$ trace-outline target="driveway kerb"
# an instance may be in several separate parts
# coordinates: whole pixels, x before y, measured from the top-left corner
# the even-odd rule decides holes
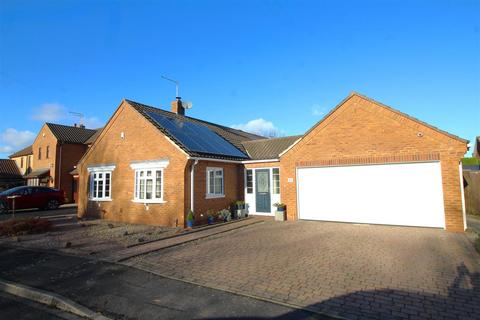
[[[232,231],[255,225],[261,223],[265,222],[262,220],[254,220],[247,224],[246,223],[219,231],[214,228],[210,229],[205,229],[197,231],[193,233],[189,233],[157,240],[146,244],[144,246],[151,245],[155,243],[159,244],[156,247],[146,250],[140,246],[130,247],[120,251],[110,257],[105,258],[100,260],[112,262],[122,262],[135,257],[157,251],[185,244],[194,241],[207,238],[216,235],[221,234]],[[174,239],[179,240],[171,244],[166,245],[162,245],[162,241],[163,242]],[[194,233],[199,233],[203,231],[207,231],[205,235],[199,235]],[[188,239],[182,241],[181,239],[182,237],[193,236]],[[228,225],[222,225],[221,227],[230,226]],[[248,220],[244,221],[248,222]]]
[[[69,299],[57,294],[34,288],[20,284],[0,279],[0,290],[7,293],[30,300],[74,314],[88,319],[97,320],[110,320],[110,318],[106,317],[87,308]]]
[[[209,285],[204,284],[188,280],[165,275],[142,267],[137,265],[131,265],[127,263],[119,263],[127,266],[151,273],[161,277],[190,284],[202,287],[221,291],[262,301],[268,302],[299,310],[307,311],[321,316],[339,320],[349,320],[348,318],[342,317],[338,315],[318,311],[309,307],[301,306],[280,301],[260,296],[249,294],[243,292],[227,289],[226,288]]]

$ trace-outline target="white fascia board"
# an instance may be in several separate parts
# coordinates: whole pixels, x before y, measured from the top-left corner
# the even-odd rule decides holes
[[[87,167],[88,172],[103,171],[113,171],[116,167],[116,165],[112,164],[104,164],[102,165],[91,165]]]
[[[166,168],[169,164],[169,160],[170,159],[167,158],[163,159],[152,160],[140,161],[132,161],[130,165],[131,168],[135,170],[136,169],[147,169],[162,168]]]
[[[243,161],[233,160],[229,160],[219,159],[211,158],[193,157],[188,157],[189,160],[207,161],[217,162],[230,163],[234,163],[241,164],[242,162]]]
[[[291,145],[285,150],[279,154],[279,158],[289,151],[291,149],[299,142],[301,141],[303,137],[302,137],[298,139]]]
[[[279,162],[279,159],[265,159],[263,160],[250,160],[242,161],[242,163],[247,164],[260,163],[275,162]]]

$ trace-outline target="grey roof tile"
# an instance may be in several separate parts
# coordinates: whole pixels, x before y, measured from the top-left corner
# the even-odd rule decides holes
[[[61,125],[60,124],[46,123],[49,128],[57,139],[61,142],[66,143],[81,144],[85,144],[88,139],[97,132],[93,129],[88,129],[80,127]]]
[[[256,140],[250,141],[245,141],[242,143],[248,154],[252,160],[256,160],[277,159],[281,153],[287,149],[303,136],[300,135],[298,136],[292,136],[276,138]]]
[[[33,153],[32,145],[25,147],[25,148],[14,153],[9,156],[9,158],[13,158],[23,156],[30,155],[34,154]]]
[[[15,161],[14,160],[6,159],[0,159],[0,178],[4,179],[15,178],[22,178],[22,176],[18,167]]]

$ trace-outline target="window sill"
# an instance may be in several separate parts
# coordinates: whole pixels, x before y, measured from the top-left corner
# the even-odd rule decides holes
[[[110,202],[114,200],[110,198],[109,198],[89,198],[89,201],[96,202]]]
[[[135,199],[131,201],[135,203],[148,204],[162,204],[167,202],[163,200],[155,200]]]
[[[217,195],[207,194],[205,198],[208,199],[224,198],[225,197],[224,193],[223,195]]]

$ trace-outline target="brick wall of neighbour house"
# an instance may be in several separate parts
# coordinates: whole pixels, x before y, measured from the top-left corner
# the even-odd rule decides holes
[[[243,192],[243,165],[239,164],[213,161],[199,161],[195,167],[194,190],[195,188],[194,201],[194,210],[196,222],[205,223],[207,218],[206,214],[208,210],[213,210],[215,213],[225,208],[230,209],[230,205],[235,201],[244,199]],[[207,167],[223,168],[224,174],[224,197],[218,198],[207,199],[207,177],[206,173]],[[189,189],[188,191],[187,196],[189,198]],[[204,217],[200,217],[202,213]]]
[[[87,149],[87,146],[82,144],[59,144],[57,148],[57,154],[58,154],[56,166],[56,175],[60,174],[59,178],[55,181],[55,187],[64,190],[67,198],[67,202],[73,202],[73,177],[70,173],[78,163]]]
[[[171,142],[156,128],[127,103],[123,101],[91,149],[78,165],[80,175],[79,182],[79,192],[78,217],[89,215],[117,221],[169,226],[183,226],[186,212],[185,185],[185,178],[188,173],[187,156]],[[159,159],[169,158],[169,165],[164,171],[164,197],[165,203],[145,205],[141,203],[132,202],[134,195],[134,171],[130,166],[132,161],[160,160]],[[112,174],[112,184],[111,201],[99,202],[88,200],[89,174],[86,167],[100,164],[112,164],[117,165]],[[124,139],[120,138],[123,131]]]
[[[10,158],[15,161],[22,175],[26,174],[28,169],[30,168],[31,170],[33,163],[33,155],[27,155],[23,156]],[[22,158],[23,160],[23,167],[22,164]],[[30,162],[28,162],[28,161],[30,157]],[[27,165],[30,163],[30,166]]]
[[[303,166],[318,166],[381,163],[437,160],[441,161],[446,223],[446,229],[452,231],[463,231],[464,227],[460,184],[459,167],[460,160],[466,151],[466,143],[457,140],[374,103],[359,96],[353,95],[316,127],[289,151],[281,157],[281,192],[282,200],[287,206],[288,219],[297,220],[296,199],[296,168]],[[289,177],[292,181],[288,182]]]
[[[59,184],[56,178],[58,173],[55,169],[55,165],[57,160],[58,153],[57,144],[57,139],[50,130],[47,125],[43,125],[34,142],[32,146],[33,152],[33,163],[32,170],[36,170],[46,168],[50,168],[50,175],[52,178],[47,185],[51,187],[55,187]],[[46,151],[48,145],[49,147],[49,158],[46,157]],[[39,159],[39,148],[41,148],[41,159]]]

